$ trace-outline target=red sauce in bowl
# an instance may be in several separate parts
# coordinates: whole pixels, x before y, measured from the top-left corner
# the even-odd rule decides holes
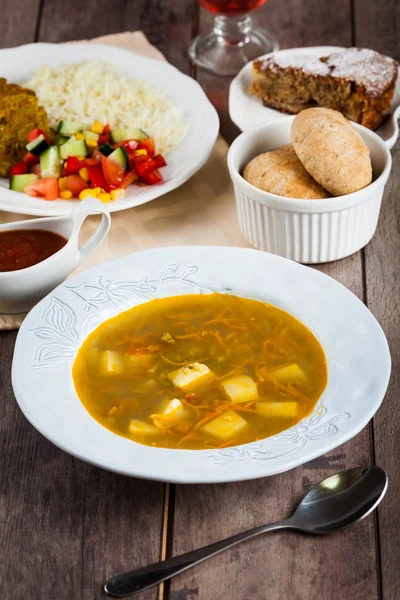
[[[9,230],[0,232],[0,272],[6,272],[20,270],[34,265],[46,259],[54,254],[64,247],[68,240],[60,235],[46,230],[37,230],[22,229],[18,230]]]

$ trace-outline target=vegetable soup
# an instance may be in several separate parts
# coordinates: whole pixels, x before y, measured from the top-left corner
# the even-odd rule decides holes
[[[327,366],[324,351],[313,333],[294,317],[276,307],[254,300],[216,293],[207,295],[186,295],[153,300],[135,307],[101,324],[86,340],[79,351],[73,367],[73,377],[78,396],[89,413],[102,425],[117,434],[149,446],[183,449],[221,448],[255,441],[282,432],[310,414],[327,384]]]

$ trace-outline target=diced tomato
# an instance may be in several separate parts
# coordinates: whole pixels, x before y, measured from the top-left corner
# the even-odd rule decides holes
[[[66,174],[68,175],[77,174],[82,167],[83,167],[83,161],[79,160],[77,156],[68,156],[68,157],[64,166]]]
[[[128,171],[125,175],[120,187],[125,189],[130,185],[139,179],[137,172],[133,169],[133,170]]]
[[[163,180],[163,178],[160,172],[156,169],[155,170],[145,173],[141,178],[143,181],[149,185],[153,185],[159,183]]]
[[[106,124],[103,129],[103,130],[102,134],[104,135],[105,134],[109,134],[111,129],[109,124]]]
[[[156,165],[154,161],[151,157],[147,156],[137,156],[134,160],[134,165],[139,177],[143,177],[147,173],[156,170]]]
[[[139,145],[137,141],[133,140],[128,140],[124,142],[123,142],[122,146],[123,145],[129,156],[133,155],[133,152],[137,149]]]
[[[42,197],[46,200],[52,201],[57,199],[59,191],[57,178],[46,178],[44,179],[38,179],[33,182],[25,187],[24,190],[28,195],[36,197]]]
[[[89,158],[85,158],[83,162],[84,166],[89,167],[98,166],[99,164],[101,159],[97,160],[99,159],[93,157]]]
[[[27,164],[37,163],[40,161],[40,157],[38,156],[33,155],[33,154],[29,152],[27,153],[26,153],[23,159],[23,161]]]
[[[25,162],[23,161],[21,161],[13,166],[10,171],[10,176],[24,174],[28,173],[27,172],[27,166]]]
[[[79,197],[80,192],[89,187],[87,183],[78,175],[76,175],[78,174],[68,175],[66,184],[68,189],[74,196]]]
[[[104,134],[100,134],[98,141],[98,146],[100,146],[105,143],[108,142],[110,143],[110,134],[108,133],[102,133]]]
[[[153,159],[157,169],[163,167],[167,165],[167,163],[165,159],[161,154],[158,154],[153,157]]]
[[[147,139],[141,140],[141,141],[138,146],[138,149],[146,149],[150,157],[154,156],[155,152],[155,143],[153,138],[149,138]]]
[[[87,166],[87,168],[90,180],[94,187],[99,187],[104,188],[106,184],[106,181],[101,167],[99,163],[95,162],[97,163],[94,165]]]
[[[27,137],[27,142],[31,142],[41,135],[43,135],[48,144],[50,145],[50,140],[49,136],[42,130],[37,128],[30,131]]]
[[[31,164],[30,166],[29,164],[28,171],[29,173],[37,175],[40,179],[41,175],[41,169],[40,164]]]
[[[109,193],[114,190],[121,186],[120,184],[119,186],[106,183],[103,188],[105,191]]]
[[[122,182],[124,177],[125,171],[123,167],[114,161],[109,159],[103,155],[101,161],[103,172],[106,182],[110,185],[115,185],[117,188]]]

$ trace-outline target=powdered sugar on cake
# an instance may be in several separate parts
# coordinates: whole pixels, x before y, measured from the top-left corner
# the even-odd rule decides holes
[[[351,48],[335,53],[322,59],[312,55],[301,54],[277,53],[259,62],[259,69],[275,71],[282,69],[301,69],[306,75],[321,76],[329,76],[354,82],[364,87],[366,94],[373,97],[382,94],[393,82],[397,74],[397,64],[394,59],[384,56],[370,49]]]
[[[363,86],[368,94],[372,96],[377,96],[384,92],[392,82],[396,74],[397,66],[394,60],[369,49],[349,48],[347,50],[330,55],[325,63],[331,68],[330,75],[338,78],[342,78],[354,81]]]
[[[290,68],[301,68],[306,73],[324,76],[329,75],[330,71],[329,67],[316,56],[299,54],[301,55],[287,54],[277,54],[273,56],[273,62],[279,67],[283,69]]]

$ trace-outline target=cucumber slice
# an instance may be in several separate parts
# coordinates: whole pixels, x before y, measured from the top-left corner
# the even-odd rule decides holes
[[[65,136],[58,135],[57,137],[57,141],[58,145],[62,145],[68,141],[70,139],[67,137],[63,137]]]
[[[116,143],[123,141],[132,139],[138,141],[149,138],[149,137],[142,129],[138,128],[127,128],[125,129],[121,128],[117,128],[110,131],[110,135],[113,142]]]
[[[138,128],[133,128],[128,130],[129,135],[128,139],[132,139],[136,141],[140,141],[144,139],[148,139],[150,136],[145,133],[142,129]]]
[[[121,146],[112,152],[108,157],[111,161],[112,160],[121,166],[125,169],[127,168],[129,162],[127,153],[123,147]]]
[[[56,132],[63,136],[70,137],[76,134],[77,133],[82,132],[83,128],[83,124],[81,123],[66,121],[60,121]]]
[[[40,134],[39,136],[32,141],[26,145],[26,149],[31,153],[36,156],[38,156],[43,152],[49,148],[49,145],[45,138],[43,134]]]
[[[20,175],[15,175],[11,177],[10,182],[10,189],[17,192],[24,192],[24,188],[29,184],[33,182],[38,179],[38,176],[34,174],[22,174]]]
[[[103,155],[108,156],[115,151],[112,145],[107,142],[106,142],[99,147],[100,151]]]
[[[110,135],[111,139],[114,143],[118,143],[126,140],[127,131],[121,128],[117,128],[110,131]]]
[[[46,178],[54,177],[58,178],[60,176],[61,168],[60,155],[60,151],[58,146],[50,146],[46,151],[41,154],[40,158],[41,176],[43,179]]]
[[[83,133],[85,141],[91,140],[92,141],[98,142],[99,136],[98,134],[91,131],[85,130],[84,129]]]
[[[60,154],[62,159],[66,159],[70,156],[87,156],[88,152],[88,148],[85,140],[77,140],[73,135],[66,143],[60,146]]]

